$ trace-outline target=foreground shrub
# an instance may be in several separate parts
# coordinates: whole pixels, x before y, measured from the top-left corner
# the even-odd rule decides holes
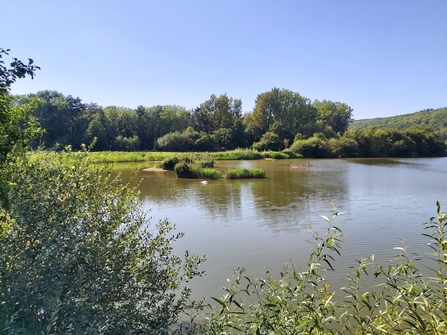
[[[307,266],[300,273],[297,266],[287,263],[278,276],[267,271],[265,278],[255,278],[247,276],[244,269],[236,269],[232,278],[227,286],[223,288],[224,294],[219,298],[212,298],[214,305],[210,304],[211,312],[206,315],[206,322],[196,325],[189,334],[384,334],[433,334],[442,335],[447,333],[447,216],[441,210],[437,202],[437,217],[432,218],[425,224],[427,231],[424,235],[428,240],[432,252],[429,256],[433,264],[428,269],[431,275],[425,275],[416,267],[415,259],[410,258],[405,241],[398,247],[394,248],[398,253],[390,265],[383,266],[374,262],[374,256],[358,260],[353,273],[348,278],[347,284],[342,290],[343,300],[335,301],[336,291],[330,290],[330,284],[324,278],[324,272],[334,270],[335,256],[340,256],[340,247],[342,240],[341,230],[332,224],[333,219],[340,214],[334,207],[331,218],[323,217],[328,223],[326,231],[322,234],[312,229],[312,248]],[[362,278],[373,274],[379,284],[367,291],[362,285]]]
[[[203,260],[188,254],[181,258],[172,254],[172,246],[183,234],[172,235],[173,225],[167,221],[162,221],[151,227],[143,211],[135,190],[124,185],[103,167],[89,164],[86,154],[78,154],[78,159],[74,164],[64,163],[61,156],[30,160],[23,158],[2,167],[2,178],[10,182],[8,208],[0,208],[0,334],[166,334],[178,320],[179,313],[193,306],[189,299],[190,291],[184,283],[187,279],[198,275],[197,266]]]

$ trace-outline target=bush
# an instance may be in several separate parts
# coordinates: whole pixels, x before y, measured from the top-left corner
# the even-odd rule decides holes
[[[176,131],[177,132],[172,132],[165,135],[157,139],[157,149],[163,151],[181,151],[179,152],[186,151],[190,151],[194,149],[194,144],[188,134],[184,132],[183,133]]]
[[[171,157],[163,161],[160,165],[161,168],[165,170],[174,170],[175,165],[179,162],[179,159],[176,157]]]
[[[272,151],[269,151],[261,153],[262,154],[264,158],[281,159],[288,159],[289,157],[290,156],[282,152]]]
[[[172,235],[173,225],[167,221],[161,221],[152,228],[143,212],[135,190],[120,183],[106,168],[96,165],[89,165],[87,154],[79,154],[75,163],[64,163],[62,155],[44,156],[32,161],[25,158],[17,158],[17,162],[2,166],[2,177],[9,181],[9,208],[0,210],[0,333],[5,334],[165,334],[177,322],[180,313],[191,306],[189,288],[184,284],[187,279],[200,274],[196,269],[202,259],[186,254],[184,259],[172,254],[172,245],[182,234]]]
[[[357,142],[353,139],[346,137],[340,137],[340,139],[332,138],[328,140],[328,146],[332,156],[337,157],[345,158],[346,157],[359,157],[359,146]]]
[[[330,156],[330,154],[327,145],[327,141],[318,137],[312,137],[305,140],[298,140],[293,143],[290,149],[292,152],[300,154],[304,157],[309,158],[321,158]]]
[[[272,132],[267,132],[262,136],[260,141],[253,144],[253,149],[257,150],[258,151],[269,151],[267,150],[277,151],[281,150],[283,145],[281,140],[279,136],[276,134]]]

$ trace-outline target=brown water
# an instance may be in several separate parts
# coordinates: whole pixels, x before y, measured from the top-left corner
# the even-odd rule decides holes
[[[336,258],[335,273],[329,274],[329,281],[335,287],[344,285],[346,274],[351,272],[349,267],[355,265],[354,260],[374,254],[377,262],[386,263],[397,252],[391,248],[399,246],[401,239],[406,238],[411,250],[420,254],[428,252],[425,241],[422,237],[423,223],[436,214],[436,200],[447,206],[447,158],[426,159],[339,159],[235,161],[216,161],[216,168],[224,170],[231,167],[258,167],[266,170],[267,178],[252,180],[215,180],[202,185],[201,180],[187,179],[177,179],[173,172],[154,172],[138,171],[137,178],[142,178],[140,189],[144,206],[150,213],[153,222],[166,218],[175,223],[178,231],[183,231],[186,235],[175,247],[175,252],[182,255],[185,249],[199,255],[207,255],[207,261],[203,267],[208,275],[191,282],[194,297],[219,296],[223,293],[218,287],[226,284],[226,279],[231,277],[233,268],[244,267],[249,275],[262,276],[267,268],[279,272],[286,261],[305,267],[311,246],[306,240],[310,239],[309,224],[321,231],[327,226],[321,215],[329,215],[331,204],[335,203],[343,215],[336,217],[334,223],[343,230],[342,258]],[[127,167],[121,170],[124,178],[128,178],[135,169]]]

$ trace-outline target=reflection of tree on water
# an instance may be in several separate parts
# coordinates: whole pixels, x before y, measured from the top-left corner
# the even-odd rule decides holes
[[[158,207],[169,208],[173,210],[190,206],[199,210],[201,217],[219,224],[236,226],[244,224],[248,221],[255,222],[256,226],[266,226],[275,231],[307,229],[309,223],[316,224],[321,224],[320,215],[327,212],[333,202],[343,204],[347,198],[347,165],[340,161],[334,164],[334,159],[328,165],[325,160],[315,160],[303,162],[294,162],[293,164],[305,164],[306,169],[290,169],[290,161],[252,161],[234,162],[223,164],[223,168],[232,167],[240,167],[242,163],[248,167],[259,167],[266,170],[268,179],[216,180],[211,180],[202,185],[201,180],[176,178],[174,172],[154,173],[141,173],[137,176],[143,178],[140,188],[141,192],[146,195],[145,199]],[[309,222],[309,218],[315,218],[315,222]]]
[[[345,164],[341,161],[336,165],[332,159],[330,167],[324,160],[313,160],[309,162],[299,163],[307,167],[303,169],[290,169],[290,163],[278,162],[278,168],[271,172],[272,177],[266,180],[253,183],[253,193],[260,223],[268,226],[276,231],[293,230],[307,228],[309,223],[316,224],[321,224],[320,215],[327,212],[333,202],[342,204],[348,197],[347,182],[347,169]],[[309,217],[315,218],[314,222],[309,222]]]

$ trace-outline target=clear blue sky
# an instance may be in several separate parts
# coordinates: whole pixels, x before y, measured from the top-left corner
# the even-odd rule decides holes
[[[3,0],[1,4],[0,33],[0,48],[11,48],[11,55],[20,59],[33,58],[42,69],[34,80],[19,80],[13,87],[12,94],[26,94],[48,89],[81,98],[85,103],[94,102],[104,106],[113,105],[129,107],[174,104],[191,109],[208,99],[211,94],[227,94],[232,97],[242,99],[244,112],[252,111],[257,95],[275,87],[289,89],[313,100],[329,100],[347,103],[354,109],[354,119],[388,116],[447,106],[447,0],[363,0],[293,0],[181,0],[133,0],[125,1],[81,0],[67,1],[53,0]]]

